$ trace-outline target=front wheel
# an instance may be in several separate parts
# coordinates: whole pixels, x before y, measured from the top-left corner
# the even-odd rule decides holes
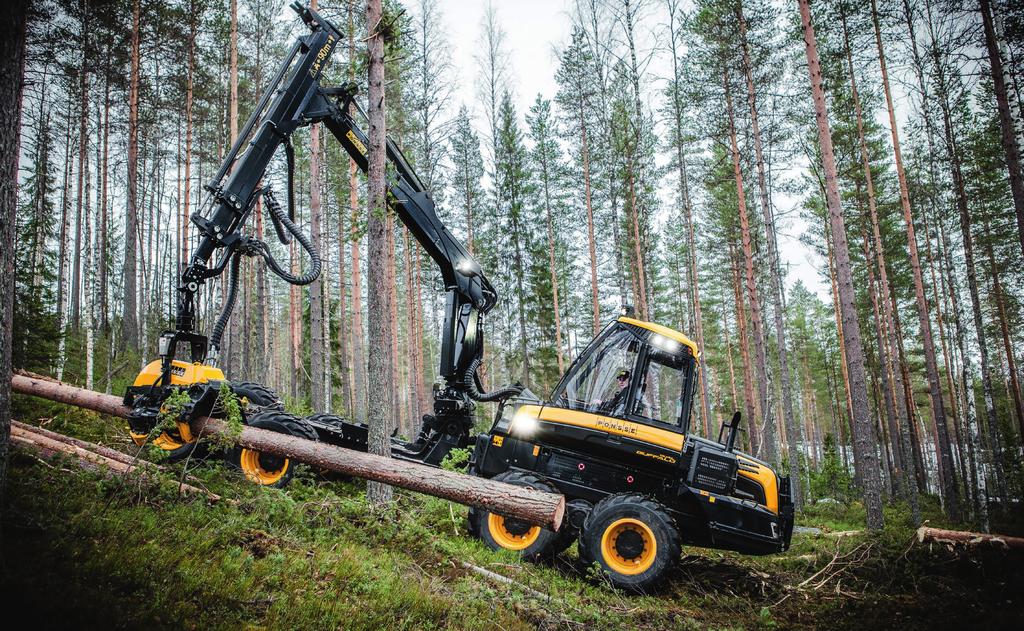
[[[247,479],[263,486],[283,488],[290,482],[294,475],[294,462],[289,458],[266,453],[243,447],[238,447],[231,450],[228,456],[229,461],[240,469]],[[278,410],[265,410],[247,419],[247,426],[316,441],[317,435],[315,430],[298,417]]]
[[[521,520],[507,517],[474,507],[469,512],[470,532],[483,540],[488,547],[494,550],[502,549],[516,551],[524,560],[537,561],[555,556],[564,548],[560,548],[561,539],[558,533]],[[526,472],[508,471],[494,477],[493,480],[551,493],[560,493],[552,484],[535,475]]]
[[[588,566],[596,563],[613,586],[635,592],[645,592],[655,587],[675,564],[681,553],[679,533],[674,521],[663,506],[654,500],[638,494],[615,494],[599,502],[586,518],[579,540],[580,559]]]

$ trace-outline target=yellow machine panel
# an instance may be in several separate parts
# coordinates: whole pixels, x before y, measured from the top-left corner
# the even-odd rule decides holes
[[[196,383],[204,383],[217,380],[225,380],[225,376],[220,368],[196,363],[188,363],[183,361],[173,360],[171,368],[171,376],[170,385],[190,385]],[[139,374],[133,384],[135,386],[153,385],[161,375],[161,360],[156,360],[149,363]]]
[[[777,478],[774,472],[768,467],[758,464],[752,460],[744,457],[743,455],[738,455],[738,459],[747,467],[756,469],[756,472],[748,471],[742,467],[739,469],[738,474],[755,481],[764,489],[766,504],[766,508],[774,513],[778,514],[778,508],[779,498]]]
[[[631,438],[678,452],[682,449],[684,437],[677,433],[642,424],[588,412],[547,406],[525,405],[519,408],[517,415],[528,415],[543,421],[602,431]]]

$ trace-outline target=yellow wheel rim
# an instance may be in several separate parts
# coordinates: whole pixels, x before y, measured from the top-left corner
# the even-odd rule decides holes
[[[179,448],[188,443],[194,442],[190,427],[187,423],[177,422],[177,437],[165,431],[151,441],[151,444],[162,450],[171,451]],[[136,445],[141,446],[145,444],[149,434],[135,432],[130,430],[130,436]]]
[[[503,548],[516,551],[526,549],[538,539],[541,530],[540,526],[531,526],[523,533],[517,532],[521,529],[514,528],[510,529],[505,517],[492,513],[488,513],[488,528],[491,536],[497,544]]]
[[[634,575],[641,574],[652,566],[657,554],[657,542],[653,532],[647,524],[635,518],[623,518],[614,522],[605,529],[601,541],[602,557],[609,569],[622,575]]]
[[[280,467],[276,469],[266,469],[260,459],[261,454],[259,451],[248,449],[242,449],[240,457],[240,465],[243,472],[247,478],[254,482],[264,485],[271,485],[281,480],[288,470],[290,463],[290,459],[284,458]]]

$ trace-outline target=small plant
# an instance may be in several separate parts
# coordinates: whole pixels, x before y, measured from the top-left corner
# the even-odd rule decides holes
[[[470,460],[471,454],[470,450],[463,448],[457,448],[451,450],[441,462],[441,468],[448,471],[465,472]]]
[[[162,403],[158,417],[158,422],[151,432],[151,437],[154,437],[165,431],[171,431],[176,430],[178,422],[187,406],[191,404],[192,400],[186,390],[174,390]]]
[[[222,382],[219,389],[213,412],[222,418],[228,429],[228,433],[211,436],[209,439],[214,446],[227,449],[236,445],[243,428],[243,424],[240,400],[230,387],[227,382]]]

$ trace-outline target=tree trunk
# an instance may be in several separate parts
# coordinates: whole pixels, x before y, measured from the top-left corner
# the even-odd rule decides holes
[[[1022,437],[1024,437],[1024,404],[1022,400],[1013,347],[1010,334],[1002,284],[993,249],[988,220],[986,217],[984,224],[986,252],[992,276],[993,292],[998,311],[1000,328],[1009,375],[1011,396]]]
[[[922,526],[917,531],[917,539],[919,543],[933,543],[951,546],[953,545],[964,546],[968,548],[985,547],[991,547],[1001,549],[1024,549],[1024,538],[1013,537],[1001,535],[963,531],[956,531]]]
[[[124,289],[122,321],[122,343],[131,348],[137,348],[139,343],[138,323],[136,318],[137,264],[136,252],[137,244],[138,218],[138,117],[140,81],[140,55],[141,19],[140,10],[141,0],[133,0],[133,23],[131,39],[131,68],[130,72],[127,160],[127,201],[126,224],[124,238],[125,255],[124,262]]]
[[[385,197],[386,137],[384,69],[384,35],[378,30],[382,16],[381,0],[368,0],[366,14],[369,95],[368,200],[368,328],[371,338],[377,342],[370,345],[368,355],[368,446],[371,453],[386,457],[390,456],[390,433],[394,423],[392,406],[394,393],[392,343],[395,333],[391,325],[392,297],[387,268],[388,251],[387,214],[388,210]],[[392,502],[392,489],[386,485],[370,482],[367,486],[367,499],[373,505],[379,506]]]
[[[761,451],[761,437],[757,421],[760,416],[759,400],[754,396],[754,377],[750,360],[749,341],[746,324],[746,311],[739,271],[740,263],[734,244],[730,241],[729,246],[731,270],[732,270],[734,295],[738,333],[743,367],[743,383],[746,415],[748,419],[748,434],[751,452],[756,455]]]
[[[784,425],[788,439],[788,454],[790,471],[797,471],[791,477],[794,506],[797,511],[802,510],[803,500],[800,476],[800,445],[803,441],[799,425],[794,417],[784,317],[785,300],[782,282],[781,262],[779,258],[775,222],[767,182],[752,65],[746,33],[746,22],[742,10],[742,5],[737,3],[740,36],[742,41],[743,59],[755,152],[761,207],[765,225],[769,273],[775,303],[774,317],[783,405]]]
[[[762,317],[761,301],[757,287],[755,275],[753,246],[739,154],[728,72],[726,68],[723,73],[727,114],[729,125],[730,147],[737,193],[747,295],[749,300],[750,316],[755,352],[755,365],[757,372],[758,399],[761,415],[751,420],[751,428],[756,422],[761,424],[760,432],[763,441],[754,452],[755,456],[763,457],[770,463],[778,467],[779,455],[776,440],[776,429],[769,397],[769,388],[767,358]]]
[[[548,260],[553,293],[553,308],[554,316],[556,356],[559,376],[564,372],[564,366],[561,327],[561,317],[557,268],[555,257],[555,242],[553,221],[551,209],[549,165],[547,159],[547,152],[541,152],[540,168],[543,186],[546,228],[548,247]]]
[[[320,468],[368,479],[473,506],[536,524],[557,531],[561,525],[564,512],[564,496],[534,490],[420,464],[342,448],[257,428],[243,427],[239,435],[223,421],[202,416],[193,422],[193,435],[226,436],[235,440],[238,446],[288,458]],[[10,382],[13,391],[92,410],[100,413],[125,418],[129,412],[119,397],[97,393],[57,382],[15,375]]]
[[[14,0],[8,4],[7,14],[0,27],[0,110],[6,113],[7,123],[0,127],[0,287],[4,288],[0,293],[0,503],[2,505],[6,487],[11,415],[11,363],[14,293],[11,289],[15,286],[15,239],[17,220],[21,116],[27,27],[29,4],[26,0]]]
[[[357,168],[356,162],[349,160],[349,200],[351,215],[351,246],[352,326],[351,332],[352,342],[353,381],[354,385],[352,411],[354,418],[357,422],[365,422],[367,413],[366,356],[364,352],[364,338],[362,312],[362,289],[361,246],[363,221],[360,216]],[[354,10],[349,4],[349,50],[350,56],[349,79],[354,81],[356,60]],[[350,109],[350,115],[355,116],[354,104]]]
[[[589,153],[587,130],[585,119],[585,112],[581,102],[579,114],[581,129],[582,157],[583,163],[585,190],[585,198],[587,218],[588,246],[590,266],[590,275],[592,314],[592,329],[595,336],[599,333],[601,325],[600,320],[600,310],[598,290],[596,245],[590,174]]]
[[[980,353],[980,360],[987,424],[992,432],[997,423],[988,357],[988,350],[985,330],[981,312],[971,230],[971,218],[961,166],[961,159],[954,132],[944,73],[934,32],[932,32],[932,50],[936,65],[936,76],[939,88],[938,97],[943,119],[946,155],[950,165],[955,197],[964,249],[964,267],[966,274],[975,332]],[[981,525],[988,531],[987,498],[983,469],[977,472],[979,480],[978,486],[979,496],[977,503]],[[998,462],[999,443],[994,439],[989,455],[990,465]],[[974,402],[971,393],[973,384],[968,381],[965,385],[965,396],[970,404]],[[969,423],[973,444],[980,449],[980,442],[975,439],[976,423]],[[962,347],[961,352],[966,374],[969,370],[970,358]]]
[[[899,356],[893,317],[895,311],[884,254],[884,248],[881,238],[878,214],[869,154],[864,132],[863,115],[855,76],[845,12],[841,9],[844,45],[855,111],[860,154],[866,183],[869,217],[872,230],[872,239],[870,248],[865,234],[865,253],[870,275],[872,248],[879,275],[879,287],[877,292],[871,292],[879,328],[878,345],[887,414],[890,423],[889,432],[892,439],[893,458],[899,485],[899,493],[910,505],[914,525],[921,522],[916,479],[916,471],[909,439],[911,428],[904,403],[905,394],[899,362]],[[876,295],[881,298],[883,318],[879,321],[879,313]],[[901,197],[905,186],[905,176],[901,181]],[[883,345],[883,330],[887,335]],[[920,274],[919,263],[915,270]]]
[[[921,332],[922,344],[925,350],[926,368],[929,384],[932,409],[937,439],[937,448],[940,454],[939,463],[940,480],[944,507],[950,519],[960,521],[961,512],[952,450],[943,402],[934,345],[923,290],[923,280],[915,274],[915,293]],[[904,0],[903,5],[916,79],[921,89],[929,157],[937,154],[932,141],[933,131],[929,109],[928,85],[924,77],[924,70],[917,48],[913,15],[909,0]],[[936,308],[944,359],[947,371],[947,382],[955,427],[959,427],[959,419],[952,377],[952,362],[949,357],[942,325],[941,305],[936,294]],[[916,236],[911,236],[913,225],[912,216],[908,222],[909,195],[904,209],[905,226],[909,223],[908,243],[910,247],[912,267],[917,251]],[[934,160],[929,160],[929,176],[931,183],[935,186]],[[890,124],[895,135],[894,113],[890,106]],[[933,271],[933,291],[938,291]],[[926,238],[930,259],[930,241]],[[876,44],[880,33],[876,31]],[[922,304],[926,308],[922,315]],[[901,189],[901,203],[904,198]]]
[[[857,427],[853,448],[859,452],[863,470],[860,476],[867,515],[867,527],[879,530],[883,525],[878,459],[874,444],[867,393],[864,360],[859,324],[857,316],[849,250],[839,195],[835,161],[826,107],[824,90],[808,0],[798,0],[800,9],[820,146],[823,162],[826,194],[836,265],[836,272],[846,351],[846,360],[850,381],[853,406],[853,425]]]
[[[314,413],[323,413],[331,411],[327,408],[327,387],[326,364],[329,359],[325,352],[324,327],[324,306],[323,291],[325,279],[323,274],[309,285],[310,333],[311,406]],[[323,210],[321,198],[320,126],[317,122],[310,126],[310,210],[311,240],[314,250],[319,253],[324,252],[323,235]],[[314,0],[312,7],[316,4]]]
[[[1013,118],[1008,97],[1008,87],[995,31],[990,0],[979,0],[979,7],[982,17],[985,44],[990,63],[993,85],[999,117],[1001,137],[1009,179],[1021,248],[1024,253],[1024,176],[1021,165],[1020,148],[1017,144]]]

